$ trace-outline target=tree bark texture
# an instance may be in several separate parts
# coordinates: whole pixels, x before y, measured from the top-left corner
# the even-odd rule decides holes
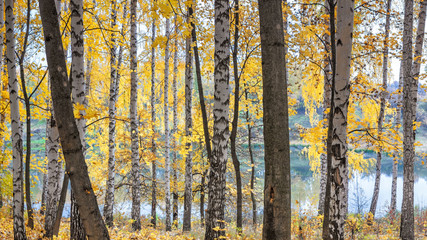
[[[131,147],[132,169],[132,229],[136,231],[141,229],[140,211],[141,193],[141,181],[139,157],[138,132],[137,105],[137,86],[138,82],[137,75],[137,31],[136,20],[137,0],[131,0],[131,6],[130,10],[131,18],[131,39],[130,60],[131,62],[130,67],[131,73],[130,108],[131,130]]]
[[[373,216],[375,216],[377,205],[380,187],[381,170],[382,152],[381,142],[383,127],[384,116],[386,99],[387,91],[387,87],[388,75],[387,77],[388,69],[388,53],[389,51],[388,42],[390,26],[390,18],[391,0],[388,0],[386,4],[387,13],[385,27],[385,34],[383,56],[383,63],[382,76],[383,80],[382,85],[382,91],[380,99],[380,110],[378,118],[377,126],[377,130],[378,138],[380,142],[379,147],[377,154],[376,171],[375,182],[373,196],[371,201],[370,212]]]
[[[175,135],[176,135],[178,128],[178,99],[177,88],[178,66],[178,27],[177,16],[176,14],[174,19],[175,31],[176,36],[174,44],[173,70],[173,81],[172,85],[173,99],[173,123],[172,138],[173,158],[172,162],[173,180],[172,192],[173,198],[173,225],[176,229],[178,226],[178,202],[179,198],[178,193],[178,169],[177,160],[178,162],[177,153],[177,144]]]
[[[281,0],[269,1],[263,0],[259,0],[260,27],[261,41],[262,65],[263,87],[263,112],[265,158],[264,215],[262,239],[291,239],[291,196],[290,173],[290,154],[289,145],[288,112],[286,61],[285,54],[284,31]]]
[[[337,30],[336,53],[336,61],[335,82],[332,89],[334,92],[332,110],[333,111],[332,122],[331,164],[328,168],[329,172],[328,174],[330,187],[329,212],[328,226],[329,230],[328,239],[344,239],[344,227],[347,208],[348,169],[347,150],[348,150],[347,137],[347,117],[350,89],[349,79],[350,75],[352,38],[354,15],[354,0],[338,1],[337,10]]]
[[[166,214],[165,219],[166,217],[165,223],[166,231],[171,231],[172,226],[171,223],[171,199],[170,176],[170,138],[169,115],[169,108],[168,104],[169,100],[169,71],[170,51],[169,47],[170,37],[170,19],[167,17],[165,27],[165,35],[167,40],[165,48],[165,59],[164,82],[164,115],[165,137],[165,202]]]
[[[325,55],[324,60],[325,64],[324,75],[324,82],[323,105],[323,117],[325,128],[327,126],[329,119],[329,113],[327,110],[331,111],[330,106],[331,108],[332,82],[331,84],[332,79],[331,52],[331,39],[329,34],[324,33],[323,39],[325,46]],[[320,157],[321,164],[320,173],[320,188],[318,209],[318,213],[323,216],[324,212],[324,206],[326,193],[327,177],[327,154],[321,154]],[[325,0],[325,5],[326,11],[329,15],[330,8],[328,0]],[[325,139],[324,144],[324,148],[327,152],[327,139]],[[331,26],[326,22],[325,24],[329,26],[328,30],[331,32]]]
[[[71,179],[71,184],[80,212],[81,218],[87,235],[89,239],[109,239],[108,232],[100,213],[96,199],[89,177],[86,163],[84,157],[83,148],[76,122],[74,117],[71,99],[70,84],[68,80],[67,71],[58,20],[58,14],[56,10],[54,0],[40,0],[39,3],[45,41],[47,62],[50,70],[52,91],[51,92],[56,122],[57,120],[59,134],[66,164],[66,170]]]
[[[24,218],[24,202],[23,179],[23,161],[22,130],[20,116],[18,95],[19,91],[19,86],[16,74],[15,40],[14,31],[15,25],[14,4],[14,0],[5,0],[5,7],[6,43],[7,50],[6,53],[6,60],[8,76],[9,94],[10,106],[11,132],[13,175],[13,223],[14,239],[19,240],[28,238],[26,236]]]
[[[86,107],[86,94],[84,72],[84,51],[83,30],[84,32],[83,23],[83,0],[70,0],[71,20],[71,50],[72,54],[71,67],[71,82],[73,103]],[[74,194],[71,189],[71,212],[70,229],[71,239],[77,239],[75,240],[85,239],[85,230],[82,222],[80,218],[80,212]],[[85,114],[85,110],[79,110],[79,115],[76,121],[77,126],[84,153],[86,148],[85,131],[86,119],[84,118]]]
[[[242,234],[242,179],[240,169],[240,163],[237,156],[236,149],[236,143],[238,123],[239,116],[240,88],[240,79],[238,71],[238,52],[239,30],[239,0],[235,0],[234,13],[234,39],[233,60],[233,72],[235,84],[234,99],[234,110],[232,124],[232,128],[230,138],[231,152],[232,160],[235,172],[236,184],[236,190],[237,194],[236,199],[236,225],[238,234]]]
[[[155,58],[156,60],[155,54],[156,48],[155,50],[154,44],[156,37],[156,18],[153,18],[152,27],[151,44],[152,42],[151,53],[151,95],[150,99],[151,107],[151,121],[152,135],[151,142],[152,140],[152,145],[151,149],[153,158],[152,163],[152,182],[151,217],[151,223],[154,228],[156,228],[157,220],[156,207],[157,209],[157,197],[156,199],[157,191],[157,175],[156,150],[156,143],[155,139],[156,133],[155,125],[156,117],[156,111],[155,107],[156,103],[155,94],[155,71],[156,65]]]
[[[116,124],[116,104],[118,95],[117,72],[117,68],[116,53],[117,49],[116,42],[115,33],[113,30],[110,35],[110,45],[109,49],[110,51],[110,85],[109,108],[109,141],[108,145],[109,149],[108,166],[108,176],[106,186],[106,191],[104,212],[104,216],[107,226],[113,226],[114,193],[115,181],[115,154]],[[117,18],[116,1],[111,1],[111,29],[115,29],[116,27]]]
[[[192,144],[190,139],[192,138],[192,100],[193,78],[193,65],[191,49],[191,40],[188,36],[186,39],[185,70],[185,133],[186,139],[185,145],[187,153],[185,157],[185,178],[184,201],[183,230],[184,231],[191,231],[191,224],[192,196],[192,151],[191,146]],[[192,16],[190,10],[188,12],[187,22],[189,22]]]
[[[229,11],[229,0],[215,0],[214,4],[215,10],[215,30],[214,39],[215,43],[214,64],[214,83],[215,81],[213,116],[214,120],[212,146],[212,158],[210,159],[208,189],[208,204],[206,226],[205,240],[209,240],[221,237],[225,235],[225,227],[224,216],[225,212],[226,166],[228,156],[229,126],[229,74],[230,52],[230,34]]]
[[[61,189],[60,182],[63,175],[62,164],[59,160],[59,156],[58,152],[59,148],[59,135],[55,119],[53,115],[51,115],[50,119],[47,119],[47,134],[46,146],[48,163],[47,168],[47,183],[46,200],[45,223],[45,236],[49,238],[53,237],[53,226],[56,216],[58,209],[57,204],[59,200]],[[62,217],[62,211],[61,214]]]

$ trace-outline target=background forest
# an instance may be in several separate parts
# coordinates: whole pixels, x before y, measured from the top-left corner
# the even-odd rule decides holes
[[[117,1],[73,0],[0,0],[0,75],[0,239],[217,239],[423,239],[427,237],[427,169],[425,165],[427,133],[426,72],[423,49],[427,1],[419,0],[338,0],[233,0],[121,0]],[[275,62],[280,66],[270,72],[266,68]],[[287,175],[277,177],[277,172],[283,167]],[[285,195],[273,186],[285,187]],[[266,117],[275,115],[274,124]]]

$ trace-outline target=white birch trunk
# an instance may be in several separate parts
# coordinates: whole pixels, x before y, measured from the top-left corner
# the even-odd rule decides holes
[[[185,70],[185,135],[187,139],[185,143],[186,150],[188,151],[185,160],[185,178],[184,201],[183,226],[183,231],[191,231],[191,220],[192,198],[192,156],[191,141],[189,140],[192,136],[192,97],[193,75],[193,60],[191,48],[191,41],[190,37],[186,37],[186,47]],[[189,22],[191,18],[187,17],[187,22]]]
[[[165,195],[166,219],[165,223],[166,227],[166,231],[171,231],[171,203],[170,199],[171,195],[170,184],[170,142],[169,137],[170,139],[169,114],[169,108],[168,104],[169,98],[169,68],[170,52],[169,48],[170,32],[170,18],[166,19],[165,33],[167,40],[165,48],[165,59],[164,82],[164,116],[165,138]]]
[[[57,204],[59,200],[61,189],[60,183],[62,182],[60,178],[63,174],[62,168],[62,164],[59,160],[59,156],[58,152],[59,148],[59,135],[55,120],[53,116],[47,120],[47,128],[46,132],[47,137],[46,142],[47,157],[48,161],[47,170],[47,185],[46,200],[45,223],[45,237],[52,237],[53,232],[53,225],[55,220],[57,209]]]
[[[354,0],[343,0],[338,2],[337,9],[337,29],[336,52],[336,66],[335,81],[332,88],[334,92],[332,109],[333,113],[332,125],[333,129],[332,144],[332,158],[329,175],[330,181],[330,185],[329,228],[329,234],[328,238],[333,239],[344,239],[344,227],[347,209],[348,170],[347,149],[348,151],[347,136],[347,118],[350,89],[349,79],[350,77],[352,38],[354,15]]]
[[[177,157],[177,146],[175,134],[177,133],[178,127],[178,112],[177,114],[178,106],[177,81],[178,73],[178,29],[177,16],[176,14],[174,19],[175,31],[176,36],[174,46],[173,69],[173,81],[172,85],[173,99],[173,121],[172,138],[173,158],[172,162],[173,180],[172,192],[173,196],[173,224],[177,229],[178,223],[178,180]]]
[[[137,21],[136,15],[137,1],[135,0],[131,0],[131,6],[130,10],[131,16],[131,30],[130,53],[131,86],[130,93],[130,108],[131,130],[131,151],[132,167],[131,171],[132,179],[132,211],[131,213],[133,222],[132,223],[132,230],[136,231],[141,229],[140,212],[140,206],[141,196],[140,189],[141,185],[140,172],[139,156],[137,112],[137,86],[138,82],[137,75]]]
[[[116,50],[116,40],[115,35],[113,30],[110,36],[110,82],[109,117],[109,141],[108,145],[109,149],[108,168],[108,176],[106,186],[107,187],[106,192],[104,213],[104,217],[107,225],[111,227],[113,224],[114,193],[115,181],[115,149],[116,127],[116,104],[118,93],[118,88],[116,76],[117,75]],[[116,28],[117,15],[116,6],[116,1],[111,1],[112,8],[111,17],[111,30]]]
[[[72,89],[73,103],[83,106],[87,105],[86,100],[86,94],[84,72],[84,51],[83,30],[84,32],[83,23],[83,0],[70,0],[71,20],[71,50],[72,54],[71,71],[71,79]],[[86,234],[80,217],[79,208],[76,203],[73,192],[71,192],[71,228],[70,226],[71,239],[85,239]],[[83,148],[83,153],[86,149],[85,136],[85,127],[86,123],[84,110],[79,110],[79,115],[76,119],[76,123],[78,128],[80,138]]]
[[[156,212],[157,202],[156,198],[157,192],[157,179],[156,154],[156,144],[155,139],[156,131],[155,127],[156,115],[156,111],[155,107],[156,103],[155,98],[155,54],[154,42],[156,37],[156,18],[153,18],[152,27],[152,32],[151,41],[152,45],[151,50],[151,94],[150,98],[151,110],[151,119],[152,137],[151,142],[152,146],[151,149],[153,158],[152,163],[152,191],[151,198],[152,196],[151,207],[151,223],[154,228],[156,227],[156,223],[157,217]]]
[[[14,30],[15,28],[15,16],[13,12],[14,6],[14,0],[5,0],[6,30],[6,45],[7,49],[6,56],[6,61],[8,73],[8,79],[10,99],[10,111],[11,127],[12,131],[11,136],[13,160],[13,219],[14,239],[19,240],[26,239],[26,234],[24,220],[24,203],[23,180],[23,158],[22,133],[22,129],[20,117],[18,93],[19,93],[19,86],[16,74],[15,40]]]
[[[215,0],[215,33],[214,37],[215,41],[215,49],[214,60],[215,64],[214,77],[215,84],[213,116],[214,121],[212,158],[210,164],[208,203],[205,239],[215,239],[225,235],[225,225],[224,221],[225,207],[225,197],[226,179],[225,175],[228,156],[229,126],[229,74],[230,52],[230,34],[229,11],[229,0]],[[213,229],[219,227],[219,232]]]

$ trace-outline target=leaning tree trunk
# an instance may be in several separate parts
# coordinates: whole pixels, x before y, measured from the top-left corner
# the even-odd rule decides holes
[[[56,120],[58,124],[58,129],[67,169],[66,170],[70,177],[71,185],[80,209],[81,218],[87,235],[89,239],[109,239],[108,231],[101,216],[93,189],[90,180],[84,157],[82,142],[80,138],[80,134],[74,116],[72,103],[70,97],[70,84],[68,80],[67,71],[61,38],[58,19],[58,14],[55,8],[55,0],[40,0],[39,3],[45,41],[46,54],[48,65],[50,70],[52,91],[51,91]]]
[[[291,191],[290,180],[290,163],[289,140],[288,115],[286,67],[286,63],[284,41],[284,31],[281,0],[270,1],[264,0],[259,0],[260,31],[261,37],[262,68],[263,84],[263,108],[264,114],[263,118],[264,130],[265,162],[264,210],[263,232],[262,239],[291,239],[291,202],[290,195]]]
[[[329,232],[325,237],[328,239],[344,239],[344,230],[345,218],[347,210],[347,196],[346,196],[348,185],[348,170],[347,151],[348,147],[347,140],[347,116],[350,90],[350,86],[349,82],[351,61],[352,37],[354,14],[354,0],[344,0],[338,2],[337,9],[337,30],[336,53],[336,61],[335,82],[333,82],[332,89],[334,93],[332,97],[333,104],[332,105],[332,130],[331,143],[331,164],[328,164],[328,181],[329,199],[324,199],[329,202],[329,209],[325,208],[325,212],[328,211],[326,223],[328,224]]]
[[[214,60],[215,64],[214,73],[214,80],[215,84],[213,116],[214,120],[212,146],[212,156],[209,168],[210,169],[208,187],[208,203],[205,239],[209,240],[225,236],[225,224],[224,220],[225,209],[226,167],[228,156],[229,126],[229,73],[230,51],[230,34],[229,11],[229,0],[215,0],[215,33],[214,37],[215,41],[215,49]],[[215,229],[219,227],[219,231]]]
[[[116,32],[112,31],[110,37],[109,49],[110,51],[110,85],[109,108],[109,141],[108,146],[109,150],[108,165],[108,176],[106,186],[105,206],[104,211],[104,215],[107,226],[112,227],[113,225],[114,192],[115,180],[115,149],[116,127],[116,105],[118,94],[118,86],[116,83],[117,68],[116,55],[116,42],[115,33]],[[116,1],[111,1],[112,6],[111,13],[111,29],[115,29],[117,20]]]
[[[185,146],[187,153],[185,157],[185,178],[184,201],[183,227],[183,231],[191,231],[191,221],[192,199],[192,151],[191,147],[192,127],[192,98],[193,74],[191,46],[191,40],[188,36],[186,39],[186,49],[185,72],[185,133],[186,139]],[[187,22],[191,21],[190,20],[190,10],[187,18]]]
[[[178,193],[178,177],[177,154],[177,146],[175,134],[177,133],[178,127],[178,101],[177,88],[178,66],[178,27],[177,16],[176,14],[174,19],[175,31],[174,53],[173,62],[173,81],[172,85],[173,99],[173,127],[172,134],[173,156],[172,164],[173,178],[173,185],[172,189],[173,201],[173,224],[176,229],[178,226],[178,202],[179,198]]]
[[[384,116],[387,91],[387,83],[388,75],[387,77],[388,69],[388,53],[389,51],[388,42],[390,26],[390,18],[391,0],[388,0],[386,10],[387,8],[387,13],[385,27],[385,35],[383,55],[383,65],[382,74],[383,76],[382,89],[380,100],[380,110],[378,118],[377,127],[378,140],[380,141],[378,151],[377,153],[376,172],[375,182],[373,196],[371,201],[370,212],[374,217],[375,215],[379,195],[380,185],[381,172],[382,150],[382,143],[381,143],[383,127]]]
[[[12,128],[11,136],[13,163],[13,223],[14,239],[19,240],[26,239],[26,235],[24,219],[24,194],[23,190],[22,141],[22,132],[20,116],[18,95],[19,91],[19,86],[16,74],[15,40],[14,32],[15,18],[13,11],[14,7],[14,0],[5,0],[6,30],[6,45],[7,49],[6,56],[6,61],[8,74],[9,94],[10,108],[11,130]]]
[[[233,61],[233,70],[235,83],[234,100],[234,111],[232,124],[232,128],[230,137],[231,151],[232,160],[235,172],[236,182],[236,189],[237,193],[236,200],[236,225],[238,234],[241,235],[242,233],[242,179],[240,169],[240,163],[237,156],[236,149],[236,144],[238,121],[239,116],[240,88],[240,80],[238,72],[238,61],[237,57],[238,53],[239,27],[239,0],[235,0],[234,19],[235,28],[234,29],[234,38]]]
[[[152,191],[151,196],[152,194],[151,209],[151,223],[154,228],[156,228],[157,220],[156,207],[157,209],[157,202],[156,198],[157,192],[157,177],[156,152],[156,144],[155,137],[156,133],[155,124],[156,118],[156,114],[155,103],[156,105],[155,96],[155,67],[156,69],[155,60],[155,48],[154,43],[156,36],[156,18],[153,16],[151,42],[152,43],[151,50],[151,95],[150,99],[151,107],[151,120],[152,136],[151,140],[152,146],[151,148],[153,160],[152,161]]]
[[[26,114],[26,146],[25,169],[25,196],[27,208],[28,222],[28,226],[32,229],[34,229],[34,222],[32,205],[31,200],[31,191],[30,174],[31,152],[31,121],[30,96],[28,96],[25,80],[24,62],[27,48],[28,44],[28,40],[30,28],[30,22],[31,14],[30,16],[31,8],[31,4],[30,0],[27,0],[26,30],[24,38],[24,41],[19,59],[19,63],[21,83],[21,87],[23,94],[25,104]]]
[[[71,50],[72,54],[71,71],[72,97],[74,104],[85,105],[85,95],[84,64],[83,20],[83,0],[70,0],[71,20]],[[76,201],[73,191],[71,189],[71,210],[70,229],[71,239],[85,239],[86,234],[80,216],[79,206]],[[84,117],[86,111],[82,110],[79,110],[79,116],[76,120],[80,138],[84,152],[86,147],[85,140],[85,129],[86,121]]]
[[[131,65],[130,63],[131,77],[130,102],[131,135],[131,148],[132,170],[132,230],[136,231],[141,229],[140,211],[141,193],[140,189],[141,185],[140,172],[139,155],[137,113],[137,86],[138,82],[137,77],[137,41],[136,16],[137,0],[131,0],[131,6],[130,10],[131,18],[131,28],[130,57]]]

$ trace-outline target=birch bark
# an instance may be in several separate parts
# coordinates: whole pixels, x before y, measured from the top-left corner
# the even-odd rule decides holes
[[[336,61],[335,81],[332,86],[333,95],[332,116],[332,138],[331,149],[332,157],[328,175],[330,187],[330,192],[328,222],[329,233],[326,239],[344,239],[344,227],[347,208],[348,168],[347,151],[348,147],[347,140],[347,116],[350,90],[350,86],[349,82],[351,61],[352,38],[354,15],[354,0],[344,0],[337,3],[337,22]]]
[[[226,165],[228,157],[229,126],[229,74],[230,52],[230,34],[229,11],[229,0],[215,0],[215,34],[214,36],[215,44],[214,63],[215,61],[214,76],[215,87],[214,96],[214,106],[213,110],[214,126],[213,125],[214,132],[212,142],[212,156],[209,168],[210,169],[208,187],[208,204],[206,224],[206,230],[205,239],[209,240],[225,236],[225,225],[224,218],[225,211]]]
[[[191,41],[190,37],[186,37],[185,74],[185,133],[186,139],[185,145],[187,151],[187,155],[185,157],[185,178],[184,201],[183,228],[183,231],[191,231],[191,227],[192,193],[192,154],[191,143],[190,139],[192,136],[192,103],[193,69],[192,65],[193,65],[191,49]],[[191,15],[192,11],[188,11],[187,23],[191,21]]]
[[[136,231],[141,229],[140,211],[141,193],[141,184],[140,169],[139,156],[137,112],[137,86],[138,82],[137,75],[137,28],[136,24],[137,18],[136,14],[137,10],[137,0],[131,0],[130,15],[131,13],[131,42],[130,57],[131,65],[130,63],[131,77],[130,104],[131,133],[131,147],[132,169],[132,229]]]
[[[18,94],[19,90],[19,86],[16,74],[15,40],[14,30],[15,28],[14,1],[12,0],[5,0],[5,7],[6,45],[7,49],[6,54],[6,60],[8,76],[10,107],[10,111],[11,127],[12,131],[11,135],[13,164],[13,223],[14,239],[18,240],[27,239],[26,235],[24,219],[24,203],[23,180],[23,162],[22,131],[20,116]]]
[[[165,198],[166,218],[165,223],[166,231],[171,231],[171,205],[170,174],[170,138],[169,115],[169,72],[170,50],[169,51],[170,31],[170,18],[166,18],[165,35],[167,40],[165,48],[165,59],[164,82],[164,116],[165,138]]]

